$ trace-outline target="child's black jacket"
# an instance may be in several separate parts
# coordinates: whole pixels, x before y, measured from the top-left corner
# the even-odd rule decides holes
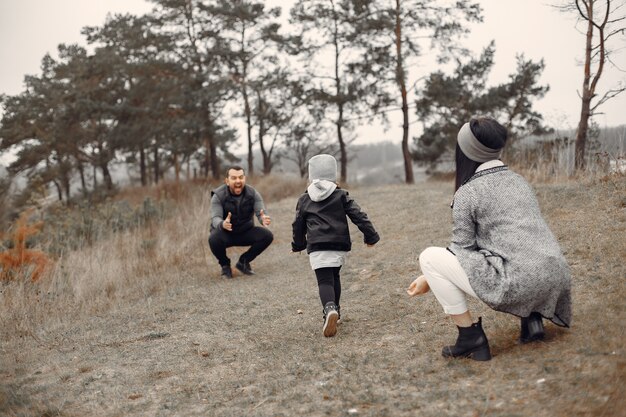
[[[323,250],[351,251],[351,242],[346,215],[355,224],[364,235],[364,243],[369,244],[375,244],[381,239],[367,215],[349,195],[347,191],[337,188],[330,196],[319,202],[313,202],[306,191],[299,199],[296,208],[296,216],[292,226],[293,234],[292,249],[295,253],[307,248],[307,253]]]

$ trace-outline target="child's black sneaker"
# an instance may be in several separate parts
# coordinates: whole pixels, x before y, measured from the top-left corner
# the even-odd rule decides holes
[[[323,333],[325,337],[331,337],[335,335],[337,331],[337,323],[339,316],[335,303],[331,301],[326,304],[323,309],[324,316],[324,320]]]

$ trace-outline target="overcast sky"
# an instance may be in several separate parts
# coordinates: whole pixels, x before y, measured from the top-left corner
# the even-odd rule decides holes
[[[477,53],[493,38],[496,43],[495,66],[490,78],[491,83],[504,82],[515,69],[515,55],[521,53],[534,60],[544,59],[546,64],[541,83],[550,85],[550,91],[545,98],[537,102],[535,108],[544,115],[547,123],[558,128],[575,128],[580,110],[579,90],[582,83],[582,68],[580,64],[584,47],[584,36],[576,26],[575,17],[558,12],[548,5],[559,0],[479,0],[484,10],[484,24],[472,26],[472,34],[462,42]],[[85,45],[84,37],[79,33],[83,26],[103,25],[107,14],[127,12],[137,14],[148,12],[152,6],[144,0],[0,0],[0,93],[12,95],[23,91],[23,78],[25,74],[40,74],[39,68],[42,57],[48,52],[55,56],[58,43],[78,43]],[[626,124],[626,93],[604,104],[604,114],[596,118],[601,126]],[[392,117],[392,123],[397,126],[386,132],[378,126],[362,126],[357,132],[357,143],[386,139],[400,141],[399,118]],[[616,85],[620,79],[625,82],[626,73],[610,68],[603,77],[601,89]],[[614,60],[626,72],[626,40],[623,35],[618,41],[623,51]],[[284,15],[294,0],[266,0],[267,5],[282,5]],[[432,71],[434,67],[417,68],[424,73]]]

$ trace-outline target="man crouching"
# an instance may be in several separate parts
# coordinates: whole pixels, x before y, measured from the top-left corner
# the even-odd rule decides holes
[[[252,187],[246,184],[246,178],[244,169],[238,166],[231,166],[226,172],[225,184],[211,191],[211,229],[208,241],[213,255],[217,258],[222,270],[221,275],[226,278],[232,278],[232,271],[229,259],[226,254],[226,249],[233,246],[251,246],[248,250],[241,255],[235,267],[245,275],[255,275],[249,264],[270,245],[273,239],[273,233],[267,228],[271,223],[270,216],[266,214],[263,200],[260,194]],[[254,215],[256,215],[263,227],[254,226]]]

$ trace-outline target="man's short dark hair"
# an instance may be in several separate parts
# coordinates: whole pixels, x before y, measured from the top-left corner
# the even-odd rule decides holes
[[[245,175],[245,171],[243,167],[237,165],[233,165],[228,167],[225,173],[226,174],[226,178],[228,178],[230,169],[231,170],[233,170],[240,171],[238,170],[244,171],[244,175]]]

